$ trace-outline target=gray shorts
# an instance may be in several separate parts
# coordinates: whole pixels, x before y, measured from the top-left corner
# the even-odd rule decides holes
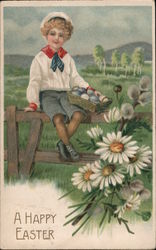
[[[70,104],[67,97],[67,92],[65,91],[58,91],[50,90],[40,91],[40,107],[50,118],[53,123],[53,119],[54,115],[59,114],[63,114],[64,116],[64,121],[65,123],[69,121],[67,120],[70,120],[74,112],[78,111],[83,113],[86,117],[87,114],[86,111],[79,107],[75,105]]]

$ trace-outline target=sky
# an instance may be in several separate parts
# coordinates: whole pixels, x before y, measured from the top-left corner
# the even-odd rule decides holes
[[[78,6],[38,7],[4,7],[4,50],[5,54],[19,54],[34,55],[39,52],[41,48],[45,46],[46,42],[41,35],[40,30],[40,25],[43,18],[51,12],[56,11],[62,11],[71,17],[74,27],[74,32],[70,40],[65,43],[63,47],[72,55],[92,54],[93,48],[97,45],[102,45],[105,51],[130,42],[144,41],[145,42],[152,43],[152,8],[149,6]]]

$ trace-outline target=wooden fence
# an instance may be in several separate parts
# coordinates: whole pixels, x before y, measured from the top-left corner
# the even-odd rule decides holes
[[[33,164],[36,162],[52,163],[56,163],[56,164],[60,163],[72,165],[74,164],[79,165],[84,164],[88,162],[93,162],[100,157],[96,155],[91,153],[80,153],[80,158],[79,162],[63,161],[61,160],[57,151],[42,151],[38,150],[40,140],[44,123],[50,122],[49,117],[45,113],[37,111],[38,112],[24,112],[23,110],[19,110],[14,106],[9,106],[6,110],[4,119],[7,123],[7,150],[4,151],[4,160],[7,160],[8,164],[7,165],[7,169],[8,177],[27,177],[30,175],[33,168]],[[19,134],[18,127],[18,122],[29,122],[31,123],[28,141],[26,148],[26,150],[19,150],[18,138]],[[84,123],[90,123],[105,122],[103,114],[89,113]],[[139,118],[145,116],[152,120],[151,113],[138,113],[135,115]],[[19,164],[21,165],[19,169]]]

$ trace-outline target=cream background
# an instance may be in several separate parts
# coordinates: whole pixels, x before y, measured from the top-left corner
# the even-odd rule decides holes
[[[26,183],[24,184],[8,185],[4,187],[2,200],[3,204],[2,214],[3,212],[2,223],[2,249],[37,249],[35,248],[43,249],[100,249],[98,248],[106,249],[126,249],[124,248],[133,249],[150,249],[154,247],[154,227],[152,230],[152,221],[147,222],[143,222],[140,224],[129,224],[130,229],[136,233],[132,235],[127,232],[124,225],[121,226],[117,224],[113,225],[108,225],[101,235],[99,235],[96,228],[92,233],[88,234],[87,232],[83,233],[81,231],[72,238],[71,233],[75,230],[73,226],[69,225],[62,227],[65,222],[65,216],[71,211],[66,207],[72,204],[67,198],[59,200],[58,199],[62,194],[53,186],[50,184],[42,183],[33,184]],[[22,215],[26,212],[38,213],[56,213],[56,221],[52,228],[54,231],[55,240],[31,240],[19,241],[15,240],[15,227],[20,225],[15,225],[14,222],[15,213],[19,211]],[[42,229],[48,229],[48,225],[42,224],[40,226],[36,226],[36,228]],[[33,226],[28,224],[24,226],[24,223],[22,228],[32,229]]]
[[[18,182],[16,185],[5,185],[3,182],[3,143],[0,143],[0,154],[1,158],[0,162],[1,170],[0,175],[1,173],[1,217],[0,215],[1,223],[1,240],[0,245],[2,249],[101,249],[154,249],[156,245],[155,236],[155,192],[153,192],[154,210],[153,219],[145,223],[145,222],[134,224],[129,224],[130,228],[135,231],[135,235],[130,235],[126,230],[124,225],[120,226],[117,224],[112,226],[108,225],[106,230],[100,235],[98,233],[96,229],[91,234],[79,232],[75,237],[71,237],[74,228],[70,225],[64,227],[62,226],[65,221],[65,215],[70,211],[66,208],[72,202],[67,199],[68,198],[57,201],[61,194],[52,184],[42,183],[31,184],[27,183],[23,184]],[[13,223],[15,214],[19,209],[20,212],[47,213],[51,212],[57,213],[56,222],[53,227],[55,231],[55,240],[51,241],[41,241],[37,240],[31,241],[15,241],[15,226]],[[79,5],[123,5],[134,5],[138,4],[143,5],[151,5],[152,1],[148,0],[144,1],[140,0],[134,1],[110,1],[71,1],[61,2],[63,1],[52,2],[40,1],[42,2],[25,1],[21,2],[17,1],[3,2],[3,5],[17,6],[38,5],[42,6],[53,5],[67,5],[71,4],[76,6]],[[3,89],[4,89],[3,82],[3,74],[1,74],[0,102],[1,110],[0,116],[1,126],[0,141],[3,142]],[[155,110],[155,84],[153,81],[153,110]],[[153,131],[153,151],[155,154],[155,129]],[[1,53],[1,73],[3,70],[3,53]],[[153,60],[153,79],[155,79],[155,66],[154,64],[155,60]],[[3,38],[1,32],[1,51],[3,51]],[[155,191],[155,168],[153,168],[154,176],[153,185]],[[154,34],[153,36],[153,57],[155,49],[154,47],[155,41]],[[3,17],[1,14],[1,25],[3,22]],[[155,121],[154,119],[153,128],[155,128]],[[154,166],[155,164],[155,155],[154,157]],[[46,226],[42,225],[45,230]],[[153,28],[153,35],[154,33],[154,26]]]

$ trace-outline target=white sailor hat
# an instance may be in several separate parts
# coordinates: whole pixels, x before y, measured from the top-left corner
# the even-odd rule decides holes
[[[50,13],[42,20],[40,28],[43,28],[44,27],[44,23],[49,21],[54,18],[59,17],[65,19],[67,21],[71,22],[72,26],[73,24],[71,18],[66,14],[63,12],[52,12]]]

